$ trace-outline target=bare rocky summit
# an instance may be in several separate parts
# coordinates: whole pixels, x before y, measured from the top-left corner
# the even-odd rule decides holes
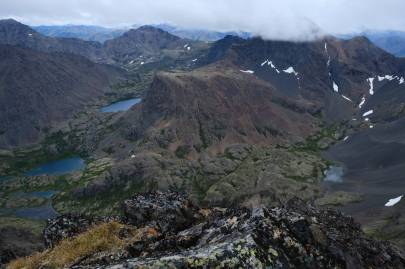
[[[226,268],[405,268],[405,259],[400,252],[387,243],[374,240],[366,237],[352,218],[331,210],[319,210],[298,199],[293,199],[283,206],[270,208],[263,207],[251,209],[241,208],[200,208],[193,205],[184,195],[174,192],[138,194],[124,203],[124,222],[130,226],[134,226],[142,235],[121,248],[80,258],[70,268]],[[73,226],[81,222],[80,217],[60,216]],[[128,237],[132,235],[124,230],[120,233],[122,237]]]

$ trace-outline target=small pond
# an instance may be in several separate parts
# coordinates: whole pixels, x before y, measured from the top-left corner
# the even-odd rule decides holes
[[[132,107],[133,105],[137,104],[142,100],[139,98],[132,98],[134,99],[130,99],[113,103],[107,106],[101,108],[100,111],[104,113],[110,112],[115,112],[126,111]]]

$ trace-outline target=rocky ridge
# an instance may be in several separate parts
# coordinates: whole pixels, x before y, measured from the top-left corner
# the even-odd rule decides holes
[[[296,198],[291,200],[283,206],[270,208],[260,207],[251,209],[243,208],[198,208],[183,195],[175,192],[155,193],[139,194],[124,202],[124,217],[122,221],[127,225],[135,228],[141,235],[121,248],[78,258],[76,263],[67,266],[71,268],[176,268],[294,268],[405,268],[405,260],[402,254],[388,243],[376,241],[366,237],[352,218],[331,210],[319,210]],[[59,216],[57,221],[52,220],[45,231],[49,238],[60,238],[51,234],[60,234],[67,230],[72,230],[69,225],[78,226],[83,216]],[[55,222],[64,222],[62,231],[53,228]],[[120,233],[123,238],[132,236],[125,229]]]

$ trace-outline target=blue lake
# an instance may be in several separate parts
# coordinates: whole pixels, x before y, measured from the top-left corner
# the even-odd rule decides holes
[[[132,99],[126,100],[110,104],[110,105],[103,107],[100,110],[105,113],[108,112],[116,112],[125,111],[132,107],[133,105],[137,104],[142,100],[139,98],[134,98]]]
[[[53,175],[61,175],[71,173],[71,172],[83,170],[85,168],[85,164],[84,160],[78,157],[73,157],[75,158],[69,158],[56,161],[52,161],[39,166],[25,173],[26,176]]]

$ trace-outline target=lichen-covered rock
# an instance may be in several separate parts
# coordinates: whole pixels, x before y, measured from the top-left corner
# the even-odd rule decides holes
[[[131,199],[124,202],[124,213],[128,223],[139,227],[149,225],[158,227],[160,231],[164,233],[178,231],[191,225],[197,216],[197,210],[190,201],[180,194],[173,192],[161,193],[163,192],[155,192],[142,195],[138,195]]]
[[[215,208],[198,210],[197,217],[186,220],[187,214],[180,213],[184,210],[195,213],[196,207],[190,207],[185,197],[176,193],[161,193],[160,192],[137,196],[125,203],[134,211],[128,220],[139,225],[155,225],[162,231],[151,236],[145,236],[125,247],[126,254],[124,260],[111,262],[89,256],[86,263],[77,264],[72,268],[109,268],[113,269],[130,268],[405,268],[405,259],[399,251],[387,243],[373,240],[365,236],[353,219],[331,210],[319,210],[298,199],[293,199],[284,206],[271,208],[241,209],[234,208],[224,209]],[[143,228],[146,234],[150,234],[150,228]],[[139,213],[135,214],[136,209]]]

